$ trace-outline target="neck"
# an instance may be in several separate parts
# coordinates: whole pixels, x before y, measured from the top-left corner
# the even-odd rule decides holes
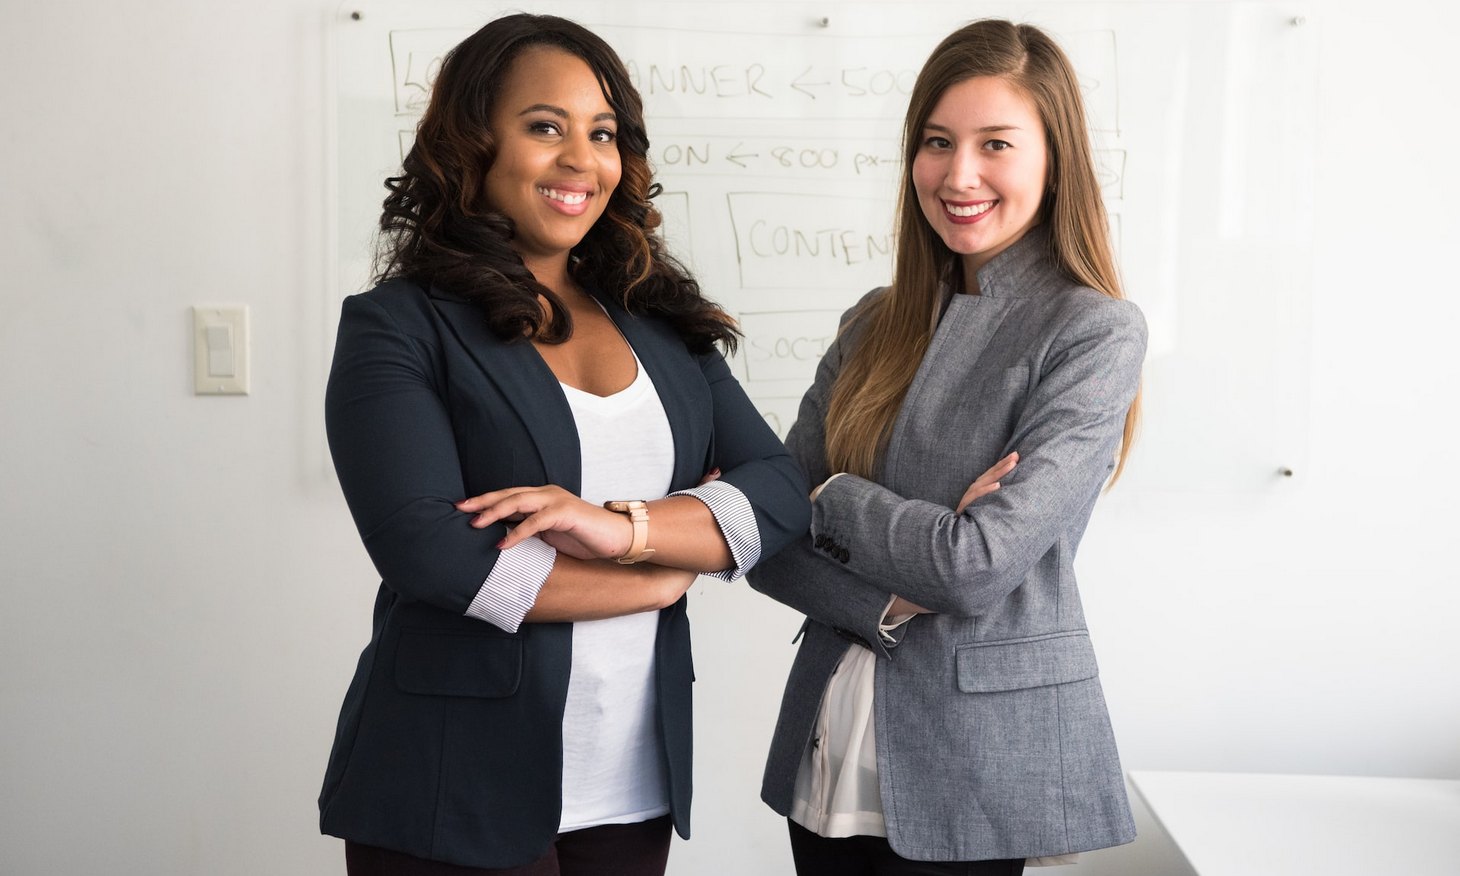
[[[977,276],[977,269],[972,265],[972,260],[965,257],[958,268],[961,275],[961,290],[962,294],[979,295],[980,291]]]
[[[523,256],[524,264],[537,282],[559,294],[565,296],[577,288],[568,271],[568,260],[567,253],[544,258]]]

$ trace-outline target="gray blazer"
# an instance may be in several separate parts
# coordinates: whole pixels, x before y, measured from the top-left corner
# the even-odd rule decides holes
[[[789,677],[763,781],[762,798],[779,814],[789,813],[796,774],[830,676],[852,641],[876,652],[875,713],[879,781],[889,843],[905,859],[948,861],[1050,856],[1126,843],[1136,835],[1072,564],[1094,503],[1111,472],[1124,418],[1139,381],[1147,331],[1138,308],[1069,281],[1047,257],[1047,236],[1038,227],[979,272],[980,296],[952,295],[894,425],[877,482],[846,474],[827,485],[814,504],[810,533],[750,572],[753,587],[807,614],[804,637]],[[844,331],[828,350],[785,443],[816,485],[830,476],[824,455],[824,419],[830,391],[859,327],[844,316]],[[997,490],[956,515],[952,510],[975,477],[1012,449],[1020,453],[1019,465]],[[914,617],[893,647],[882,644],[877,626],[893,593],[937,613]]]

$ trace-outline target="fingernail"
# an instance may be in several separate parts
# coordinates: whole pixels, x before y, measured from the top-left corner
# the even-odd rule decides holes
[[[506,540],[505,537],[496,544],[496,548],[499,550],[505,549],[504,548]]]

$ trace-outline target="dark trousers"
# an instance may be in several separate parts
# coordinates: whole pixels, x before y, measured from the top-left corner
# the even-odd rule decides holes
[[[1020,876],[1024,869],[1024,859],[959,862],[929,862],[908,860],[897,855],[884,837],[858,836],[843,838],[824,838],[788,819],[792,852],[797,876]]]
[[[347,876],[663,876],[666,867],[671,835],[671,819],[667,815],[646,822],[592,827],[560,834],[542,858],[522,866],[510,868],[476,868],[432,861],[381,848],[346,841]]]

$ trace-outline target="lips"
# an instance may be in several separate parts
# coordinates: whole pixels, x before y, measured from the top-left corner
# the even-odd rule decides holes
[[[977,222],[983,218],[1000,202],[996,199],[990,200],[970,202],[953,202],[945,200],[942,201],[945,217],[955,224],[969,224]]]
[[[541,187],[536,190],[544,196],[571,206],[583,203],[587,197],[587,192],[575,191],[565,191],[560,189]]]
[[[582,215],[587,209],[587,205],[592,193],[589,188],[580,186],[565,186],[561,185],[547,186],[540,185],[535,187],[538,194],[547,200],[549,206],[561,213],[571,216]]]

